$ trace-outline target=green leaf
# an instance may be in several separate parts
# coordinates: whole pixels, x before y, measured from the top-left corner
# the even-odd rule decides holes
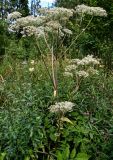
[[[70,123],[71,124],[73,124],[73,122],[69,119],[67,117],[63,117],[59,120]]]
[[[0,159],[0,160],[4,160],[4,159],[6,155],[6,153],[4,151],[2,154],[1,152]]]
[[[63,154],[64,160],[67,160],[69,157],[70,152],[69,148],[69,144],[64,151]]]
[[[74,147],[73,150],[71,151],[70,158],[72,158],[70,159],[75,158],[76,153],[76,149]]]
[[[61,152],[58,152],[57,156],[57,160],[63,160],[63,156],[62,156]]]
[[[23,159],[26,160],[30,160],[30,157],[27,156]]]
[[[50,136],[50,137],[52,141],[56,141],[57,139],[57,135],[55,133],[51,133]]]
[[[78,153],[76,159],[77,160],[89,160],[90,156],[86,153]]]

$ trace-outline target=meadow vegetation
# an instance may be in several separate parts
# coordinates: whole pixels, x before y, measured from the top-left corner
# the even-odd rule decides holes
[[[39,17],[30,16],[22,17],[22,13],[15,11],[8,15],[7,19],[0,20],[0,41],[2,42],[0,45],[0,124],[0,160],[83,160],[113,160],[113,83],[112,60],[106,55],[108,50],[112,50],[111,40],[107,46],[107,42],[103,40],[103,43],[95,47],[90,32],[94,34],[95,25],[94,27],[93,24],[96,19],[102,20],[102,19],[106,20],[108,15],[105,9],[98,7],[91,7],[83,4],[81,5],[77,5],[74,9],[70,9],[61,7],[57,7],[49,9],[45,8],[39,9]]]

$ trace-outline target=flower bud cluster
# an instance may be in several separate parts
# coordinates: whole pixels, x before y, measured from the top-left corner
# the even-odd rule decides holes
[[[107,15],[107,13],[103,8],[99,7],[92,7],[82,4],[83,5],[79,5],[75,7],[76,13],[81,14],[86,14],[96,16],[101,16],[106,17]]]

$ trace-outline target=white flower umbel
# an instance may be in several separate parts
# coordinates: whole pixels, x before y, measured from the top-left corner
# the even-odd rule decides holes
[[[93,75],[97,75],[100,73],[94,68],[97,67],[99,64],[100,66],[100,59],[94,58],[93,55],[88,55],[82,59],[71,59],[69,62],[69,66],[68,64],[65,68],[64,76],[70,77],[74,77],[76,75],[77,77],[81,77],[86,78],[89,76]]]
[[[54,19],[55,20],[59,18],[60,19],[68,18],[66,19],[68,19],[73,16],[74,10],[61,7],[57,7],[49,9],[47,8],[43,8],[39,10],[41,14],[48,16],[50,18]]]
[[[76,13],[81,14],[87,14],[95,16],[102,16],[106,17],[107,15],[106,9],[105,11],[103,8],[99,7],[92,7],[82,4],[83,5],[79,5],[75,7]]]
[[[64,102],[59,102],[54,104],[56,105],[51,105],[49,108],[50,112],[53,113],[64,113],[72,111],[72,109],[75,104],[71,102],[66,101]]]
[[[100,60],[96,58],[93,57],[93,55],[88,55],[82,59],[74,59],[70,60],[71,65],[72,64],[76,64],[77,66],[82,65],[88,65],[92,64],[95,65],[99,65],[100,64]]]
[[[32,16],[26,16],[28,17],[23,17],[16,20],[16,23],[10,25],[10,27],[12,30],[19,31],[19,29],[23,29],[24,27],[31,26],[37,27],[42,25],[45,21],[44,17],[40,16],[36,17]]]
[[[69,77],[73,77],[73,74],[70,72],[64,72],[64,76]]]
[[[61,24],[57,21],[48,21],[50,22],[46,23],[47,26],[52,28],[53,29],[57,30],[62,28]]]
[[[77,71],[76,74],[80,77],[87,78],[89,75],[90,74],[85,71]]]
[[[25,26],[27,27],[23,27],[23,31],[21,31],[21,35],[22,33],[23,37],[28,36],[32,36],[33,35],[37,37],[42,37],[44,34],[44,29],[42,27],[38,27],[38,28],[34,26]]]
[[[87,65],[93,64],[94,65],[99,65],[100,64],[100,60],[96,58],[93,57],[93,55],[87,55],[86,57],[81,60],[82,64]]]
[[[23,15],[19,12],[15,11],[15,12],[10,13],[7,18],[7,20],[15,20],[21,17]]]
[[[69,72],[74,71],[77,69],[77,66],[74,64],[70,65],[69,65],[65,68],[65,72]]]

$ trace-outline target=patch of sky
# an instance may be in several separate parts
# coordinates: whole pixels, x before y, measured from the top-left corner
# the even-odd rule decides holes
[[[54,0],[41,0],[40,4],[42,8],[43,7],[51,7],[54,2],[56,1]],[[31,2],[31,1],[32,0],[29,0],[29,6]]]

